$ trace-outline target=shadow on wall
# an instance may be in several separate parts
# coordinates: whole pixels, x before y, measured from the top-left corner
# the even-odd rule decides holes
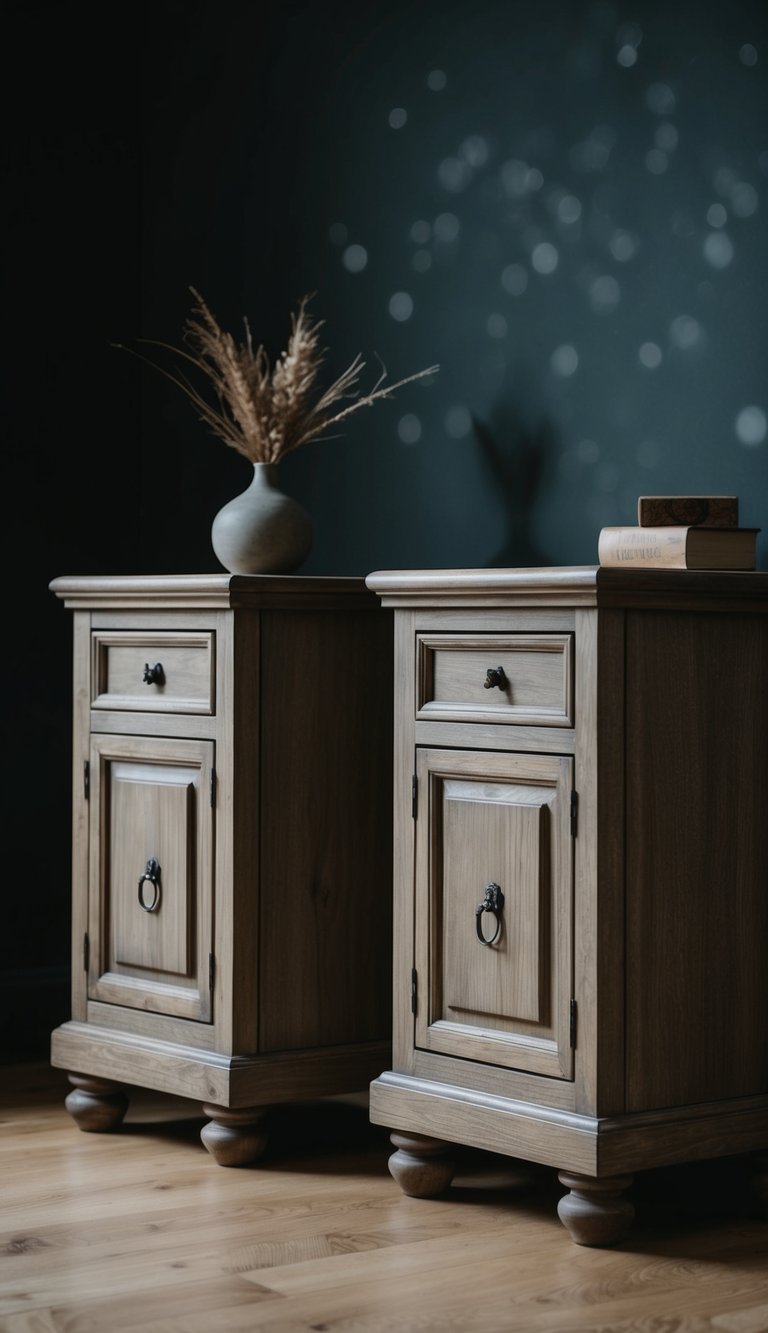
[[[517,403],[509,401],[495,406],[489,422],[472,416],[474,435],[487,469],[497,487],[506,512],[506,534],[496,552],[486,562],[488,567],[517,568],[547,566],[554,563],[534,535],[536,506],[542,495],[544,484],[557,448],[557,433],[552,422],[546,419],[533,426],[527,424]]]

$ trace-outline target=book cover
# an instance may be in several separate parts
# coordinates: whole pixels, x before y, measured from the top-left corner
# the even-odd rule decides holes
[[[738,496],[693,496],[679,495],[675,496],[640,496],[638,500],[638,525],[643,526],[675,526],[738,527]]]
[[[714,570],[755,570],[758,528],[718,528],[702,526],[658,525],[656,526],[623,526],[605,527],[600,531],[598,543],[598,560],[602,566]]]

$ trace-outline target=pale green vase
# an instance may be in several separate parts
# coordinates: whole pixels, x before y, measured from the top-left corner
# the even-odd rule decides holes
[[[309,515],[300,503],[282,491],[278,483],[278,469],[276,464],[254,463],[253,478],[248,488],[219,509],[212,523],[211,538],[214,553],[226,570],[238,574],[287,574],[295,572],[309,553],[313,539],[313,525]]]

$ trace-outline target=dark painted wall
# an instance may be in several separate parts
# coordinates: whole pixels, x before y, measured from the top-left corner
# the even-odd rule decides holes
[[[244,314],[273,356],[282,348],[299,297],[314,291],[313,312],[325,321],[329,376],[363,353],[371,385],[383,360],[392,381],[437,361],[441,373],[352,418],[339,439],[311,445],[284,463],[283,484],[311,509],[317,536],[305,572],[363,574],[380,567],[594,562],[600,526],[633,521],[638,493],[738,492],[743,523],[763,527],[757,563],[768,565],[767,319],[768,53],[766,6],[749,0],[723,5],[492,0],[404,3],[150,3],[103,7],[34,3],[7,9],[4,95],[6,631],[4,702],[6,920],[0,943],[0,1011],[11,1018],[4,1056],[46,1050],[48,1027],[66,1015],[69,901],[70,618],[48,591],[49,579],[63,573],[198,572],[217,568],[208,537],[215,510],[249,482],[249,464],[207,433],[181,393],[110,343],[143,337],[178,342],[194,284],[235,333]]]

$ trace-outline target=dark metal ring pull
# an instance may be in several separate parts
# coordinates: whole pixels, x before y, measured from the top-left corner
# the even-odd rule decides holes
[[[156,858],[152,857],[148,859],[143,875],[138,880],[138,902],[143,911],[149,913],[157,911],[160,905],[161,887],[161,867]],[[153,896],[151,902],[145,902],[144,885],[147,881],[153,885]]]
[[[495,943],[500,934],[502,926],[501,914],[504,904],[504,894],[499,885],[492,882],[486,886],[483,901],[476,907],[476,932],[478,940],[484,945],[489,946]],[[482,927],[482,917],[485,912],[490,912],[495,918],[495,927],[493,935],[489,938],[485,937]]]
[[[506,689],[508,683],[506,675],[502,666],[487,669],[486,679],[484,683],[484,689],[490,689],[496,687],[502,690]]]
[[[144,683],[157,685],[161,686],[165,684],[165,675],[162,663],[158,662],[153,664],[145,663],[143,675],[143,679]]]

